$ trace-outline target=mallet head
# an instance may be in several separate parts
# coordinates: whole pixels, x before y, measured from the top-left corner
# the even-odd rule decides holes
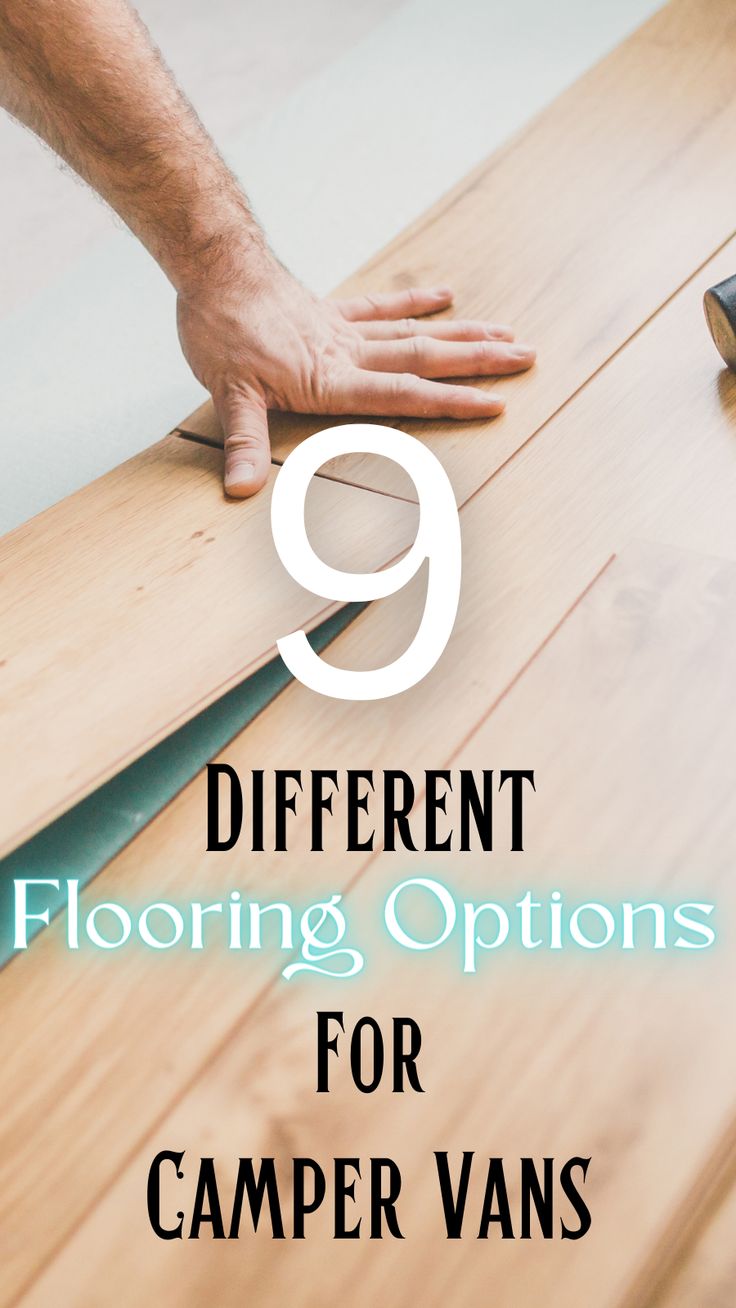
[[[715,344],[721,356],[730,369],[736,372],[736,275],[708,289],[704,296],[704,308],[707,322]]]

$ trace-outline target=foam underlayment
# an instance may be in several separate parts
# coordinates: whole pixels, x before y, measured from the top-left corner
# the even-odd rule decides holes
[[[278,657],[215,702],[0,862],[0,967],[13,957],[14,880],[77,879],[82,888],[164,808],[227,744],[282,691],[292,678],[282,660]],[[355,618],[364,606],[350,603],[309,634],[310,644],[320,653]],[[53,905],[50,916],[54,917],[66,901],[61,888],[43,887],[43,905]],[[33,899],[34,891],[28,888],[29,912],[41,911]],[[38,920],[29,929],[29,940],[43,928]]]

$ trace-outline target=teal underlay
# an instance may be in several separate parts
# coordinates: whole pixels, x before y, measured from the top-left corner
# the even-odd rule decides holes
[[[13,879],[77,878],[83,887],[166,806],[189,781],[279,694],[292,679],[283,661],[278,657],[229,692],[29,840],[0,861],[0,967],[13,957],[12,939]],[[316,651],[322,651],[359,613],[364,605],[351,603],[318,627],[308,638]],[[61,908],[66,896],[44,887],[43,904],[52,903],[52,918]],[[44,928],[42,923],[29,924],[29,937]],[[29,891],[29,910],[33,906]]]

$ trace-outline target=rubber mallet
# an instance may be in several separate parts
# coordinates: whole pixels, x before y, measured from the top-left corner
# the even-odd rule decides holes
[[[707,290],[704,296],[704,307],[707,323],[716,346],[721,356],[730,369],[736,372],[736,274]]]

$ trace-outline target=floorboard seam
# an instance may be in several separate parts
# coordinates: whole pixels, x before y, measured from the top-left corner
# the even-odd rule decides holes
[[[634,331],[573,390],[558,406],[490,475],[482,484],[474,489],[461,504],[463,508],[468,504],[496,477],[515,459],[592,383],[599,377],[622,352],[629,348],[638,337],[675,299],[678,295],[688,287],[703,271],[736,237],[736,230],[734,230],[645,318]]]
[[[629,348],[642,332],[665,310],[736,237],[736,228],[695,267],[682,282],[678,284],[636,328],[576,387],[564,399],[484,481],[469,493],[458,507],[463,508],[467,505],[541,434],[566,408],[586,390],[622,352]],[[385,495],[391,498],[414,504],[417,500],[374,486],[366,486],[360,483],[332,475],[319,472],[315,474],[328,480]],[[223,449],[220,443],[177,426],[170,434],[216,449]],[[273,466],[283,466],[283,460],[272,459]]]
[[[346,485],[353,488],[383,495],[394,500],[418,506],[418,500],[375,486],[368,486],[350,479],[332,474],[318,471],[315,475],[324,480],[328,480],[339,485]],[[221,451],[223,447],[220,443],[212,439],[182,428],[175,428],[168,434]],[[285,460],[271,457],[271,464],[275,467],[282,467]]]

